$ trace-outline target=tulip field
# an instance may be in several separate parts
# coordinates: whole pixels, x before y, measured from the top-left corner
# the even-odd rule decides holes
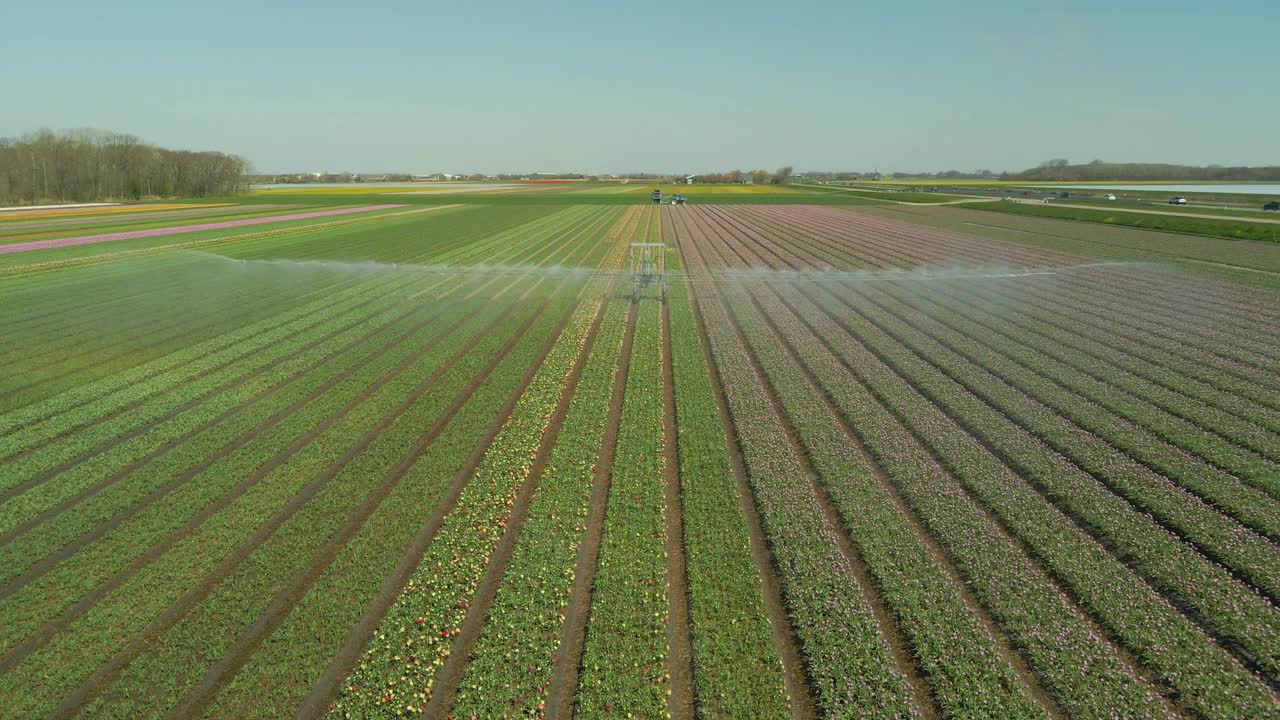
[[[648,206],[644,191],[580,205],[581,193],[351,196],[277,193],[264,202],[6,212],[0,229],[0,718],[1280,718],[1280,277],[1277,250],[1210,239],[1074,226],[1055,219],[996,229],[968,221],[977,211],[810,203],[774,187],[766,200]],[[669,288],[633,288],[628,245],[665,242]]]

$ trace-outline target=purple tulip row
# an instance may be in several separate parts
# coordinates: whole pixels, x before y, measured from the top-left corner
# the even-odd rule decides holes
[[[1271,538],[1280,537],[1280,502],[1222,469],[1224,457],[1241,456],[1253,460],[1253,467],[1267,464],[1210,433],[1126,391],[1130,385],[1120,370],[1105,374],[1080,365],[1059,360],[1060,355],[1049,341],[1031,346],[1027,335],[1016,335],[965,306],[964,297],[949,296],[947,306],[930,297],[882,285],[870,292],[885,291],[884,302],[902,304],[922,313],[921,319],[935,330],[929,333],[935,337],[953,339],[952,347],[972,349],[965,356],[1024,389],[1040,388],[1031,394],[1089,430],[1246,525]]]
[[[1238,453],[1233,443],[1238,437],[1246,441],[1254,439],[1250,447],[1255,450],[1270,451],[1275,454],[1275,437],[1253,424],[1251,415],[1248,420],[1236,417],[1234,423],[1226,426],[1228,430],[1247,429],[1252,426],[1256,432],[1232,433],[1227,442],[1219,442],[1214,446],[1215,458],[1226,455],[1239,461],[1229,468],[1238,471],[1241,463],[1250,468],[1257,477],[1262,478],[1275,477],[1277,469],[1268,461],[1259,462],[1257,456],[1245,450],[1243,457]],[[1258,389],[1252,389],[1243,397],[1239,395],[1210,397],[1221,406],[1239,413],[1234,407],[1250,401],[1245,398],[1258,396]],[[1030,302],[1021,307],[1043,312],[1059,307],[1054,294],[1039,298],[1039,302]],[[1002,299],[1001,301],[985,303],[981,306],[989,312],[993,309],[1002,316],[1012,312],[1011,308],[1016,302]],[[1221,420],[1230,420],[1219,415],[1208,429],[1216,430],[1224,426]],[[1158,370],[1162,368],[1157,364],[1140,364],[1138,370]],[[1035,292],[1037,284],[1033,282],[1018,286],[1029,292]],[[945,284],[938,284],[943,293],[952,288]],[[1119,338],[1106,338],[1110,343],[1125,342]],[[1244,477],[1251,479],[1255,476],[1247,469]],[[1179,410],[1185,407],[1185,403],[1174,405]],[[1089,310],[1084,309],[1085,317],[1089,317]],[[885,252],[877,247],[874,252]],[[1181,387],[1175,379],[1174,386]],[[974,288],[971,292],[980,292]],[[839,263],[839,258],[832,259]]]
[[[1155,608],[1163,606],[1167,609],[1163,613],[1174,632],[1172,637],[1184,637],[1182,644],[1194,649],[1189,655],[1202,657],[1194,672],[1187,672],[1187,657],[1170,660],[1167,655],[1162,657],[1162,650],[1170,642],[1134,642],[1144,635],[1150,636],[1150,628],[1116,623],[1120,618],[1114,615],[1108,616],[1100,612],[1099,608],[1106,607],[1083,590],[1097,590],[1097,586],[1068,583],[1075,596],[1081,597],[1087,606],[1099,603],[1090,609],[1108,625],[1113,627],[1122,641],[1132,649],[1149,665],[1155,667],[1163,674],[1179,678],[1180,690],[1197,699],[1189,704],[1204,703],[1206,694],[1215,694],[1223,687],[1235,687],[1242,698],[1254,697],[1252,707],[1267,707],[1267,692],[1235,661],[1200,632],[1194,625],[1189,623],[1157,596],[1148,595],[1156,600]],[[944,378],[940,386],[936,377],[930,377],[927,372],[916,371],[919,361],[913,353],[906,351],[876,327],[868,323],[847,319],[857,308],[841,304],[837,306],[826,302],[824,311],[817,306],[809,305],[816,317],[822,318],[828,329],[822,336],[839,335],[850,337],[847,333],[851,331],[859,338],[869,342],[876,340],[874,344],[880,351],[875,355],[869,355],[863,349],[857,357],[850,360],[850,367],[864,368],[883,359],[893,361],[890,366],[885,366],[891,373],[890,377],[902,376],[927,392],[936,390],[929,398],[945,403],[947,407],[963,410],[971,407],[974,413],[956,415],[969,423],[975,418],[991,417],[990,409],[980,404],[974,405],[967,399],[962,389],[958,394],[946,390],[948,381]],[[993,424],[987,435],[982,435],[985,441],[1002,443],[1008,452],[1007,457],[1018,461],[1020,469],[1051,477],[1062,472],[1061,459],[1053,455],[1045,456],[1048,465],[1038,465],[1034,452],[1026,455],[1023,448],[1007,445],[1007,439],[1001,439],[1001,434],[1012,428],[1016,433],[1021,431],[996,417],[992,417]],[[1161,533],[1157,527],[1154,538],[1169,537],[1163,547],[1175,557],[1181,556],[1189,559],[1193,566],[1199,561],[1201,570],[1209,575],[1201,577],[1200,583],[1217,583],[1212,578],[1222,574],[1215,566],[1196,560],[1194,554],[1186,556],[1186,548],[1173,538]],[[1252,632],[1268,633],[1269,624],[1264,615],[1259,617],[1255,611],[1253,625],[1240,624],[1243,636],[1256,640],[1261,636],[1248,634]],[[934,450],[940,454],[947,446],[940,443],[940,434],[917,430],[917,437],[928,444],[939,443]],[[1092,502],[1103,502],[1097,509],[1108,507],[1108,503],[1114,504],[1115,498],[1100,488],[1095,488],[1100,494]],[[742,254],[744,263],[759,262],[760,254],[753,258],[751,254],[767,252],[766,248],[756,244],[752,252]],[[900,417],[907,423],[922,423],[920,410],[909,412],[904,410]],[[989,455],[980,444],[975,460],[981,458],[984,465],[998,459]],[[1237,587],[1234,581],[1224,575],[1220,578],[1222,584],[1214,589]],[[1043,561],[1059,576],[1064,572],[1050,563],[1058,557],[1046,557]],[[1200,588],[1194,580],[1188,580],[1180,586],[1191,591],[1196,591]],[[958,431],[970,430],[974,428],[954,425],[954,419],[939,417]],[[1085,535],[1079,534],[1086,547],[1102,550]],[[803,294],[796,294],[792,301],[799,306],[809,302]],[[1154,559],[1147,563],[1147,572],[1162,568],[1158,561]],[[970,482],[980,479],[967,472],[959,472],[963,465],[957,467],[958,476],[967,476]],[[1035,504],[1044,503],[1035,492],[1026,497]],[[1212,602],[1211,593],[1201,592],[1197,597],[1206,602]],[[1115,563],[1106,554],[1100,555],[1093,555],[1108,563]],[[1126,526],[1120,536],[1124,537],[1136,531]],[[1062,498],[1062,502],[1080,502],[1069,495]],[[924,399],[909,390],[907,397],[915,395],[917,404]],[[1171,573],[1163,575],[1169,582],[1177,582]],[[831,322],[830,318],[839,318],[844,322],[837,324]],[[1119,529],[1109,526],[1111,532],[1121,533]],[[776,262],[786,256],[779,255],[772,259]],[[1068,576],[1068,580],[1079,583],[1078,579]],[[1254,647],[1266,647],[1265,642],[1261,645],[1255,642]],[[1051,528],[1055,523],[1041,523]],[[932,407],[932,403],[926,403],[923,407]],[[1059,524],[1067,518],[1060,516]],[[1118,571],[1123,566],[1113,565]],[[1141,597],[1142,593],[1137,591],[1136,597]],[[903,367],[910,371],[903,374]],[[1200,708],[1211,706],[1199,704]],[[787,293],[796,293],[788,288]],[[839,326],[848,323],[848,328]],[[978,429],[987,429],[979,424]],[[1009,470],[1003,470],[1007,477]],[[1062,528],[1070,528],[1070,523]],[[1005,520],[1016,528],[1011,521]],[[1201,639],[1191,642],[1196,637]]]
[[[912,717],[918,714],[917,704],[904,673],[899,669],[847,558],[837,549],[836,533],[841,532],[827,520],[782,427],[743,346],[739,342],[720,299],[704,285],[697,285],[697,305],[703,314],[714,359],[721,375],[757,506],[781,584],[788,614],[804,655],[819,712],[829,717]],[[695,248],[701,240],[694,234],[683,244],[692,274],[706,270]]]
[[[1175,332],[1171,338],[1154,332],[1151,319],[1169,316],[1171,304],[1180,313],[1189,303],[1152,302],[1171,291],[1165,286],[1175,285],[1180,297],[1196,298],[1214,294],[1215,287],[1206,281],[1186,281],[1173,277],[1124,269],[1098,268],[1092,272],[1115,275],[1121,272],[1116,281],[1102,286],[1093,285],[1089,274],[1071,273],[1053,276],[1053,293],[1045,302],[1052,304],[1064,302],[1064,290],[1085,284],[1073,308],[1091,318],[1112,295],[1133,293],[1124,299],[1110,304],[1113,322],[1127,323],[1126,330],[1144,343],[1190,359],[1198,366],[1208,363],[1239,374],[1243,381],[1274,380],[1274,375],[1259,374],[1256,369],[1216,356],[1209,350],[1187,346],[1184,336],[1193,329],[1181,314],[1175,314],[1165,324]],[[901,224],[863,228],[855,222],[852,229],[839,224],[810,226],[800,217],[792,220],[806,234],[806,242],[821,247],[826,257],[837,262],[872,262],[875,267],[912,267],[936,261],[941,250],[929,250],[930,246],[945,242],[945,252],[958,252],[955,248],[982,242],[960,236],[945,236],[943,241],[933,237],[938,231]],[[1005,265],[1019,251],[987,248],[985,242],[980,250],[965,252],[957,259],[964,263]],[[1232,306],[1215,306],[1200,314],[1200,325],[1230,323]],[[1034,267],[1049,267],[1065,263],[1061,256],[1042,258],[1034,256],[1020,259]],[[1243,324],[1241,331],[1266,336],[1276,332],[1272,325]],[[1041,293],[1040,282],[1026,284],[1027,293]]]
[[[1158,506],[1166,520],[1184,536],[1195,536],[1271,587],[1266,578],[1274,578],[1275,548],[1267,541],[1170,486],[1169,480],[1159,477],[1058,416],[983,370],[945,353],[897,320],[873,319],[868,308],[838,302],[830,296],[818,298],[818,304],[841,319],[841,324],[885,359],[936,404],[971,431],[1010,466],[1042,490],[1043,494],[1081,520],[1110,547],[1128,557],[1145,577],[1197,611],[1217,630],[1252,653],[1271,672],[1280,666],[1280,617],[1272,604],[1176,536],[1146,512]],[[1138,507],[1124,500],[1125,491],[1144,500]],[[913,349],[912,342],[919,342],[923,350]]]
[[[1275,453],[1280,429],[1280,414],[1255,405],[1252,412],[1241,410],[1237,397],[1215,389],[1195,379],[1180,375],[1155,363],[1160,354],[1094,327],[1089,321],[1057,311],[1041,299],[1027,298],[1014,308],[995,315],[982,310],[994,303],[1011,304],[1023,297],[1017,288],[992,289],[940,287],[932,299],[963,314],[968,321],[979,323],[1046,356],[1148,404],[1154,410],[1134,419],[1165,439],[1246,480],[1264,482],[1278,473],[1274,462],[1266,457]]]
[[[757,285],[754,295],[768,316],[852,428],[856,429],[895,490],[943,549],[968,586],[1057,701],[1071,716],[1110,717],[1120,708],[1126,716],[1161,717],[1170,713],[1153,689],[1145,684],[1088,620],[1021,549],[1016,538],[1010,538],[930,455],[875,394],[871,394],[829,348],[829,334],[817,335],[786,307],[771,290]],[[873,358],[859,367],[871,372],[878,370]],[[936,663],[940,660],[917,655],[918,661]],[[923,586],[916,592],[938,592],[938,588]],[[918,401],[908,386],[899,390]],[[882,524],[889,525],[890,519],[878,514]]]
[[[730,286],[724,292],[754,356],[758,359],[839,513],[847,532],[876,583],[885,604],[895,616],[915,663],[944,715],[951,717],[1045,717],[1045,709],[1038,707],[1027,684],[1016,673],[1010,660],[1003,656],[993,636],[964,601],[961,587],[954,581],[892,501],[892,497],[824,404],[821,393],[813,388],[752,305],[752,298],[768,291],[759,286]]]
[[[879,368],[866,378],[919,440],[944,462],[959,481],[1005,525],[1101,624],[1144,663],[1177,689],[1190,706],[1208,708],[1226,701],[1256,710],[1269,707],[1272,700],[1265,688],[1226,651],[1071,519],[1084,511],[1104,511],[1119,501],[1104,490],[1072,475],[1059,456],[1036,451],[1034,442],[1013,444],[1019,432],[1005,423],[983,420],[991,412],[961,390],[925,374],[903,348],[887,349],[874,328],[834,320],[836,309],[817,306],[797,292],[788,290],[785,295],[821,336],[836,343],[848,368]],[[1224,588],[1234,593],[1236,584],[1219,569],[1198,559],[1174,538],[1158,529],[1147,531],[1150,519],[1101,515],[1102,528],[1095,522],[1085,527],[1106,530],[1118,539],[1130,539],[1134,534],[1146,536],[1126,545],[1126,556],[1132,563],[1135,552],[1150,556],[1152,548],[1136,546],[1144,542],[1158,542],[1156,549],[1199,569],[1200,577],[1164,578],[1200,593],[1202,598],[1219,590],[1213,578],[1223,575]],[[1268,621],[1255,617],[1246,631],[1268,634]],[[996,443],[1018,470],[1016,474],[986,443]],[[1040,493],[1047,486],[1059,491],[1052,503]],[[1163,569],[1154,558],[1146,563],[1147,572]],[[862,342],[879,346],[873,354]]]

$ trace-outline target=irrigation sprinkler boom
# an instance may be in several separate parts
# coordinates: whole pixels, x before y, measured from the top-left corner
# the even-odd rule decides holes
[[[667,278],[665,270],[665,243],[630,243],[630,266],[633,284],[633,302],[639,300],[642,289],[652,284],[658,284],[662,302],[666,302],[667,290]]]

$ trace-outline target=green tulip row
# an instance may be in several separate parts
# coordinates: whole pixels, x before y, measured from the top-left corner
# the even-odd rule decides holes
[[[305,704],[319,712],[330,704],[329,687],[315,684],[327,672],[348,670],[336,657],[344,644],[365,643],[357,625],[363,616],[378,619],[383,596],[390,603],[402,588],[391,582],[400,566],[424,568],[424,548],[441,540],[423,533],[432,508],[448,509],[440,504],[451,478],[455,485],[466,480],[464,460],[486,451],[485,439],[501,431],[503,415],[494,408],[514,402],[512,382],[529,378],[530,390],[549,373],[539,361],[552,342],[562,346],[595,296],[595,291],[576,282],[565,282],[551,305],[482,385],[462,403],[457,415],[409,466],[397,467],[405,473],[370,517],[346,542],[310,588],[297,601],[225,689],[211,700],[209,713],[216,716],[272,718],[295,712]],[[618,250],[612,240],[603,237],[617,210],[601,214],[584,235],[590,244],[557,262],[588,267],[609,263],[605,255]],[[575,311],[569,303],[573,295],[582,295]]]
[[[617,717],[660,718],[668,716],[669,679],[667,630],[668,592],[666,541],[661,337],[660,306],[648,300],[639,306],[605,513],[603,533],[592,587],[590,611],[575,702],[575,715],[585,718]]]
[[[612,393],[621,360],[629,305],[616,299],[609,300],[598,333],[550,456],[534,494],[507,567],[483,627],[468,658],[460,687],[502,688],[502,696],[473,694],[457,699],[452,710],[457,717],[486,716],[499,708],[514,715],[537,716],[545,710],[552,679],[562,655],[562,630],[576,571],[575,562],[584,536],[591,496],[602,470],[598,465],[607,426]],[[639,208],[626,213],[616,231],[620,237],[632,238],[641,219]]]
[[[326,295],[299,308],[194,345],[187,339],[187,348],[121,373],[80,387],[45,401],[0,416],[0,436],[5,436],[5,444],[0,446],[0,456],[7,457],[18,451],[37,447],[71,431],[110,416],[149,396],[137,394],[135,387],[142,380],[164,380],[152,390],[167,390],[181,387],[207,372],[240,360],[260,350],[263,344],[259,337],[288,326],[298,330],[310,326],[297,321],[324,317],[335,308],[344,308],[360,297],[377,297],[380,288],[392,287],[405,281],[401,273],[377,274],[353,287],[341,290],[325,289]],[[545,252],[549,242],[555,246],[559,244],[556,224],[539,223],[522,235],[519,228],[480,241],[458,244],[447,242],[429,252],[417,251],[406,262],[429,260],[434,263],[464,265],[482,262],[529,263],[534,254]],[[20,429],[20,438],[10,439],[8,435]],[[73,409],[79,413],[71,418],[62,417]],[[355,273],[353,277],[363,279],[363,274]]]
[[[101,600],[1,681],[16,680],[72,653],[82,662],[86,657],[97,660],[80,665],[63,661],[57,665],[60,682],[47,681],[42,691],[53,694],[70,690],[62,684],[106,661],[137,632],[190,589],[192,576],[216,582],[220,572],[264,572],[279,582],[290,576],[288,558],[295,564],[305,562],[310,554],[293,547],[295,553],[275,562],[241,564],[235,554],[248,551],[256,557],[289,551],[288,542],[295,533],[321,544],[345,516],[344,505],[357,505],[388,470],[377,473],[371,462],[391,468],[417,435],[449,406],[450,393],[425,393],[431,386],[462,387],[530,315],[519,310],[496,317],[498,322],[472,351],[459,359],[452,348],[439,347],[421,358],[367,398],[337,409],[336,421],[295,449],[286,462],[254,481],[249,489]],[[243,577],[243,582],[214,586],[228,593],[251,592],[249,610],[231,615],[251,623],[258,613],[251,608],[270,599],[260,584]],[[179,663],[182,673],[169,666],[164,683],[198,680],[202,664],[190,657]],[[130,665],[146,672],[169,646],[162,637]],[[207,646],[213,638],[196,623],[184,623],[180,629],[193,628]],[[245,449],[251,453],[264,452],[255,465],[270,461],[272,453],[255,444]],[[443,369],[445,360],[458,362],[434,383],[432,369]],[[262,529],[287,528],[262,538]],[[355,438],[372,443],[366,448],[353,444]],[[120,679],[127,687],[133,675],[127,672]],[[154,689],[154,698],[165,698],[160,688]],[[319,519],[309,516],[322,510],[325,514]],[[301,508],[296,503],[314,494]],[[227,643],[235,636],[217,636]],[[304,413],[314,423],[318,416]],[[223,563],[235,563],[222,571]]]
[[[788,696],[779,651],[772,638],[770,623],[763,601],[760,571],[753,559],[750,538],[740,504],[733,499],[739,494],[726,451],[725,429],[721,425],[687,285],[679,282],[673,284],[668,294],[683,516],[695,682],[699,714],[706,718],[788,718]]]
[[[97,603],[16,670],[32,667],[31,658],[48,659],[75,649],[67,644],[101,619],[129,607],[132,614],[105,623],[111,630],[101,642],[120,645],[166,605],[178,599],[182,622],[152,641],[151,652],[132,658],[116,684],[126,688],[131,682],[154,683],[151,703],[177,702],[162,691],[162,686],[181,693],[184,683],[193,683],[206,665],[195,661],[180,664],[185,672],[163,674],[163,682],[152,677],[170,662],[164,652],[188,652],[186,635],[200,636],[207,653],[215,650],[202,626],[204,608],[217,607],[217,600],[195,605],[178,598],[193,576],[208,574],[199,591],[220,598],[228,596],[247,606],[272,599],[259,580],[215,586],[224,573],[251,568],[251,572],[267,572],[274,583],[289,580],[288,563],[253,563],[252,558],[286,551],[288,538],[300,533],[318,543],[328,536],[324,530],[347,515],[338,508],[358,502],[387,470],[379,472],[376,466],[390,467],[431,420],[446,409],[451,393],[424,394],[433,387],[463,387],[513,337],[512,333],[536,319],[548,325],[556,321],[538,310],[536,288],[544,286],[541,296],[551,300],[542,280],[523,280],[514,286],[509,303],[490,303],[472,323],[480,333],[476,347],[438,346],[423,356],[393,368],[386,384],[365,380],[345,404],[333,392],[295,416],[300,422],[280,426],[278,451],[265,439],[248,445],[228,461],[250,462],[249,484],[235,485],[228,503],[187,537],[180,528],[159,544],[165,552]],[[130,524],[103,539],[107,543],[134,539]],[[87,670],[70,662],[60,669],[69,679]],[[229,621],[251,623],[256,615],[246,610]],[[491,414],[500,397],[475,411]],[[515,346],[536,354],[535,340]],[[291,562],[306,561],[307,554],[288,555]],[[235,632],[218,635],[227,644],[236,638]],[[275,534],[262,536],[262,528],[280,528]],[[118,711],[127,716],[133,709],[123,705]],[[207,473],[221,480],[217,466]],[[304,516],[321,512],[320,521]],[[94,545],[81,555],[93,557]]]
[[[336,717],[398,716],[410,708],[423,709],[433,694],[436,673],[445,661],[467,615],[490,558],[506,529],[516,498],[528,474],[561,395],[565,376],[572,370],[602,299],[599,294],[580,306],[491,445],[451,511],[446,516],[418,566],[382,620],[354,671],[345,679],[331,711]],[[459,688],[458,699],[464,701],[471,688]]]

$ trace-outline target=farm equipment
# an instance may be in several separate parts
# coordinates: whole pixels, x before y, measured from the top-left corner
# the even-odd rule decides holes
[[[667,276],[665,270],[666,243],[630,243],[630,264],[633,289],[632,298],[633,302],[638,302],[643,289],[651,285],[658,285],[660,292],[661,301],[665,303],[667,295]]]
[[[651,195],[652,203],[656,205],[661,204],[662,200],[662,191],[658,189],[653,190]]]

